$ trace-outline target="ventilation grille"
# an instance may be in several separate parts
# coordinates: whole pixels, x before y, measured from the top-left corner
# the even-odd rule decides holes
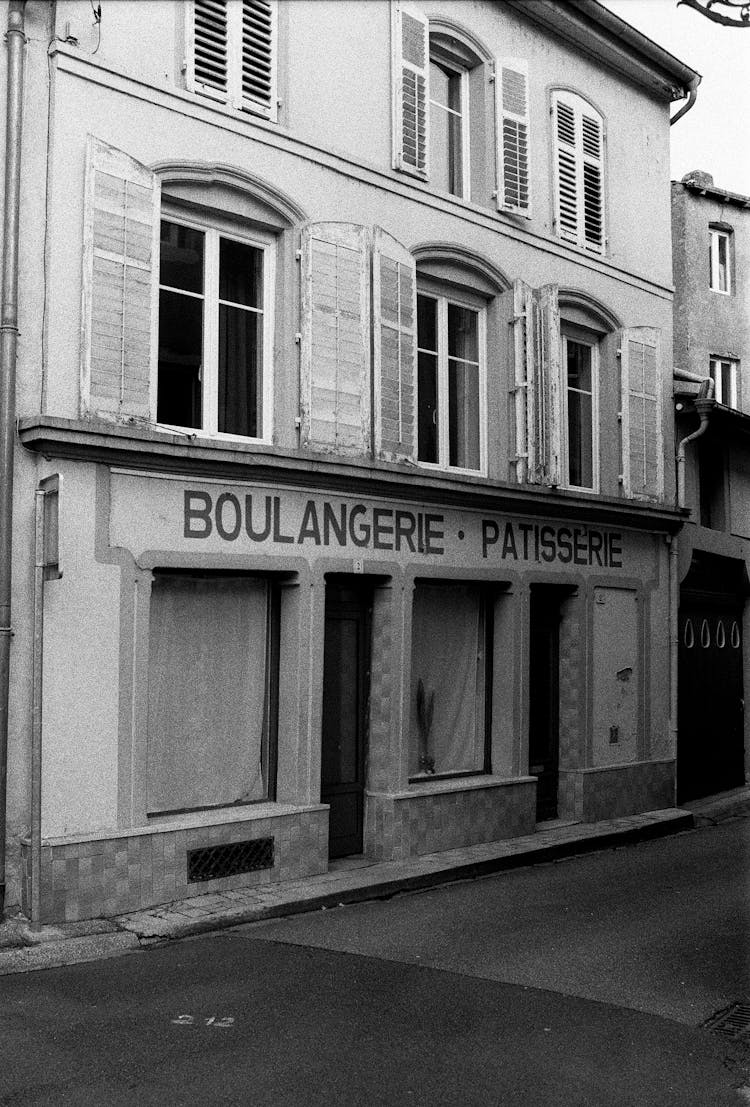
[[[703,1024],[703,1028],[732,1039],[738,1039],[750,1036],[750,1004],[744,1003],[735,1003],[712,1016]]]
[[[189,851],[187,855],[187,883],[197,883],[241,874],[271,868],[274,862],[274,837],[260,839],[201,848]]]

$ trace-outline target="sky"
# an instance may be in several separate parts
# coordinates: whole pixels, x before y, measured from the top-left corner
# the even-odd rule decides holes
[[[671,177],[678,180],[691,170],[700,169],[710,173],[718,187],[750,196],[750,27],[740,29],[726,27],[712,22],[698,12],[673,0],[600,0],[606,7],[702,75],[696,102],[691,110],[671,128]],[[672,105],[673,115],[684,101]]]

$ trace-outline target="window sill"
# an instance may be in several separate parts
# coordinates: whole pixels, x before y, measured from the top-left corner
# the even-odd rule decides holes
[[[446,794],[499,788],[520,785],[536,785],[537,778],[526,775],[508,778],[490,774],[475,774],[470,776],[433,778],[423,783],[418,783],[406,791],[386,794],[395,801],[405,801],[430,795]]]

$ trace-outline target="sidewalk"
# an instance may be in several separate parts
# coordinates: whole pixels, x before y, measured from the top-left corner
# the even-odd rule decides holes
[[[750,812],[750,787],[682,809],[670,809],[588,824],[554,821],[531,835],[393,862],[370,863],[360,858],[331,863],[328,873],[302,880],[203,895],[106,920],[98,919],[42,927],[34,932],[25,917],[7,919],[0,927],[0,975],[22,972],[115,956],[167,941],[270,918],[339,906],[426,888],[598,850],[614,848],[668,835]]]

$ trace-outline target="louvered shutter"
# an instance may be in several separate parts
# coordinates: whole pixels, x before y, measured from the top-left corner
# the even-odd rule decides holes
[[[529,389],[527,411],[528,445],[528,469],[527,478],[529,482],[547,485],[559,485],[561,478],[561,376],[560,329],[557,286],[547,285],[534,291],[531,303],[533,328],[533,359],[534,365],[533,388]]]
[[[228,9],[226,0],[193,0],[192,48],[190,54],[188,83],[191,88],[212,98],[224,101],[228,99],[229,91],[229,36]]]
[[[529,133],[528,64],[522,59],[504,59],[499,64],[495,82],[497,98],[497,123],[499,131],[496,141],[498,168],[497,204],[499,209],[530,217],[531,211],[529,164]]]
[[[416,265],[408,250],[380,228],[375,228],[373,244],[373,278],[374,400],[375,448],[380,459],[395,461],[414,460],[416,453],[415,429],[416,355]]]
[[[512,331],[513,382],[514,445],[513,453],[516,480],[520,483],[528,481],[530,429],[533,433],[533,404],[530,398],[533,394],[535,373],[533,328],[534,324],[533,305],[533,293],[531,287],[520,279],[515,279],[512,292],[504,294],[513,298]]]
[[[365,228],[344,223],[317,223],[304,228],[302,247],[302,302],[303,314],[301,400],[302,425],[301,444],[307,447],[346,454],[363,454],[370,450],[370,290],[369,235]]]
[[[398,3],[392,3],[392,54],[394,167],[424,178],[428,177],[429,91],[429,26],[426,17],[417,9]]]
[[[194,0],[190,40],[188,44],[188,87],[201,94],[275,119],[277,103],[276,63],[277,45],[277,0]]]
[[[598,252],[603,252],[605,243],[603,192],[603,128],[601,119],[587,103],[573,94],[556,92],[553,99],[556,219],[558,232],[561,237]]]
[[[155,267],[158,263],[159,183],[153,172],[132,158],[90,136],[87,147],[86,192],[84,242],[82,374],[82,409],[86,412],[142,418],[150,417],[151,341]]]
[[[626,495],[637,498],[661,499],[663,495],[662,390],[659,356],[659,332],[654,328],[639,327],[622,330],[620,337],[621,382],[622,390],[621,405],[622,469],[621,480]]]
[[[275,117],[276,103],[276,59],[277,13],[275,0],[242,0],[241,55],[241,98],[243,106],[258,110],[271,117]]]

